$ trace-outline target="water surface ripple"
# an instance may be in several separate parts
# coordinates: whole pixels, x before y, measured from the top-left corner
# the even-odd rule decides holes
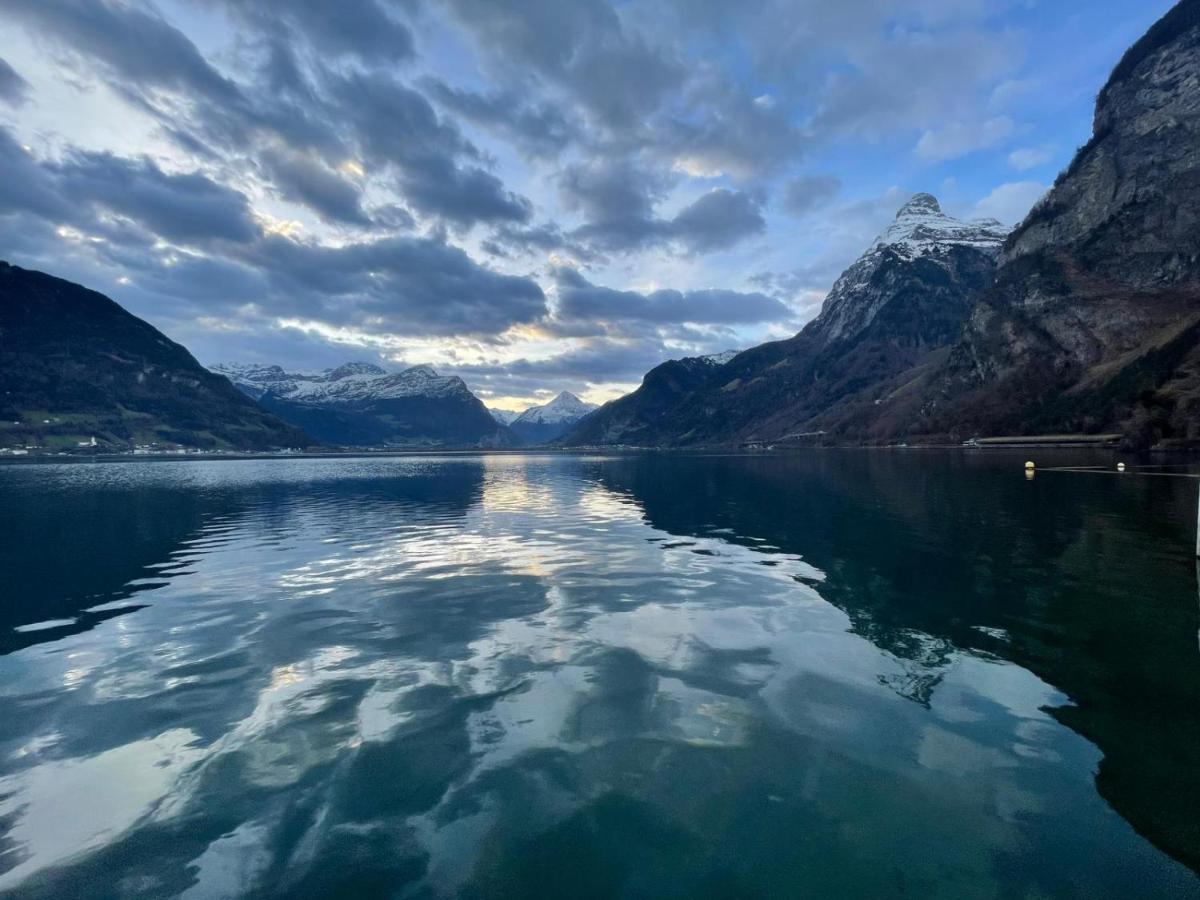
[[[854,453],[775,457],[452,457],[0,467],[0,652],[0,891],[23,897],[396,896],[400,897],[1199,896],[1200,710],[1196,577],[1190,548],[1195,481],[1042,473],[1031,482],[1003,455]]]

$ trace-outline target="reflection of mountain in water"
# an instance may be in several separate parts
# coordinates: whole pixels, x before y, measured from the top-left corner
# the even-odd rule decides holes
[[[463,513],[482,496],[483,470],[478,464],[461,464],[448,478],[446,470],[397,473],[396,478],[354,478],[331,467],[315,481],[303,483],[269,477],[274,462],[219,463],[240,468],[244,477],[210,484],[189,462],[54,467],[55,478],[45,477],[52,470],[44,466],[10,466],[0,470],[0,490],[5,498],[0,513],[0,572],[10,573],[10,594],[0,606],[0,654],[87,630],[110,618],[142,608],[134,599],[165,584],[199,554],[223,543],[240,521],[252,515],[278,523],[316,499],[351,496],[365,508],[428,506]],[[363,527],[362,521],[350,516],[347,528]]]
[[[1067,693],[1074,704],[1054,710],[1055,716],[1099,745],[1105,755],[1096,780],[1101,793],[1140,831],[1194,868],[1200,867],[1200,828],[1193,815],[1200,803],[1200,663],[1195,644],[1197,628],[1196,586],[1187,533],[1195,501],[1193,483],[1175,479],[1043,474],[1023,484],[1018,460],[989,456],[850,452],[801,454],[792,457],[690,458],[640,457],[611,462],[596,471],[603,484],[636,500],[652,525],[678,535],[721,534],[725,540],[797,554],[827,574],[820,594],[849,613],[855,629],[880,647],[916,665],[892,686],[914,699],[927,702],[952,647],[978,647],[1024,666]]]
[[[1096,748],[1045,712],[1066,698],[1026,669],[962,645],[995,641],[963,624],[941,628],[942,598],[921,615],[906,614],[892,568],[904,557],[854,533],[853,522],[899,527],[898,544],[932,545],[945,536],[919,512],[901,529],[870,482],[883,476],[937,484],[919,469],[812,472],[728,460],[520,458],[187,464],[135,467],[141,487],[159,471],[184,494],[238,499],[180,545],[187,560],[136,616],[0,659],[14,714],[0,740],[0,816],[9,852],[0,861],[0,892],[18,885],[23,897],[73,896],[97,887],[156,896],[535,896],[549,891],[584,896],[819,896],[947,895],[1166,894],[1189,874],[1134,834],[1095,792]],[[55,833],[35,829],[65,785],[89,797]],[[807,514],[843,516],[838,532],[822,539]],[[807,511],[785,500],[824,489]],[[850,603],[860,586],[878,607]],[[1064,834],[1078,853],[1055,849]],[[86,852],[68,852],[99,833]]]

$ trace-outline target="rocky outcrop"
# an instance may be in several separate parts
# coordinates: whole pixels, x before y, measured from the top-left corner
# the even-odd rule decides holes
[[[924,408],[926,431],[959,434],[1120,431],[1142,444],[1200,439],[1200,54],[1200,1],[1184,0],[1128,51],[1097,98],[1093,136],[1004,246],[995,286],[972,311],[960,342]]]

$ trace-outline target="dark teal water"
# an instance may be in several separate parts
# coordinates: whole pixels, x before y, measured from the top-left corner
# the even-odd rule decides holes
[[[1043,472],[1027,482],[1017,456],[849,451],[778,457],[507,457],[0,466],[0,891],[23,897],[397,896],[402,897],[1200,897],[1200,611],[1193,551],[1198,482],[1186,478]]]

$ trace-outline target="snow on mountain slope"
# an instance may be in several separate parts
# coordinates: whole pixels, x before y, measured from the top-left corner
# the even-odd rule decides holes
[[[1008,233],[1008,229],[996,219],[989,218],[963,221],[944,214],[937,199],[929,193],[918,193],[902,206],[885,232],[877,238],[868,253],[885,246],[910,257],[927,254],[951,245],[965,245],[987,250],[998,250]]]
[[[259,404],[328,444],[347,446],[430,446],[455,447],[508,446],[514,439],[504,426],[500,424],[458,376],[443,377],[430,367],[422,364],[393,374],[371,363],[351,363],[316,373],[288,372],[279,366],[217,365],[211,370],[229,378],[240,390],[258,400]]]
[[[514,419],[512,423],[535,424],[557,424],[575,422],[596,408],[595,404],[586,403],[570,392],[562,391],[548,403],[528,408]]]
[[[511,425],[513,422],[521,413],[514,411],[488,407],[488,411],[498,423],[505,425]]]
[[[258,398],[269,392],[275,397],[298,403],[313,404],[352,403],[408,397],[446,397],[470,393],[465,383],[456,376],[440,376],[428,365],[415,366],[398,373],[391,373],[371,363],[353,362],[316,373],[289,373],[277,365],[265,366],[230,364],[213,365],[211,370],[227,377],[246,393]]]
[[[820,313],[811,324],[813,331],[828,342],[859,332],[872,322],[880,306],[870,301],[875,294],[884,294],[872,289],[872,281],[885,264],[921,260],[946,261],[949,254],[965,248],[996,258],[1009,231],[995,219],[963,221],[944,214],[936,198],[926,193],[918,193],[902,206],[888,229],[878,237],[868,250],[837,279],[826,298]]]

